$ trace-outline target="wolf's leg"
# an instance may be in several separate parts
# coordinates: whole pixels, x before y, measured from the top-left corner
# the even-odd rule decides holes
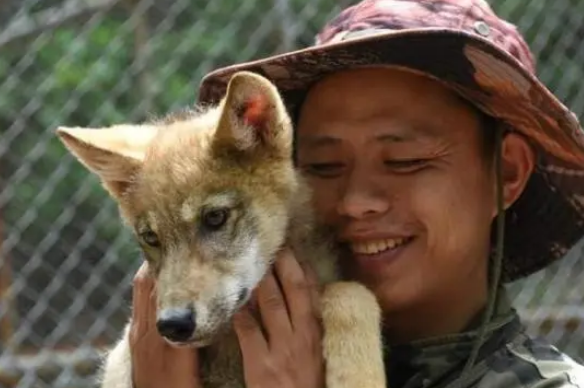
[[[131,356],[129,344],[129,333],[130,323],[128,323],[125,328],[122,337],[111,351],[107,355],[101,369],[101,375],[100,388],[132,388],[132,375]]]
[[[327,285],[322,298],[322,314],[324,329],[323,349],[326,362],[326,388],[386,388],[386,380],[383,359],[381,332],[381,312],[375,297],[370,291],[360,284],[351,282],[340,282]]]

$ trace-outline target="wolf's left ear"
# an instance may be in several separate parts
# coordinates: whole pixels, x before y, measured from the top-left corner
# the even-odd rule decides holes
[[[281,97],[274,85],[264,77],[254,73],[241,71],[233,75],[228,85],[225,97],[222,102],[220,119],[215,138],[221,144],[228,144],[242,151],[252,151],[256,149],[269,149],[290,158],[292,146],[292,125]]]
[[[56,130],[56,134],[69,151],[90,171],[99,176],[105,188],[115,197],[121,197],[142,165],[147,148],[157,131],[155,127],[134,125],[117,125],[101,129],[90,128],[68,127],[60,127]]]

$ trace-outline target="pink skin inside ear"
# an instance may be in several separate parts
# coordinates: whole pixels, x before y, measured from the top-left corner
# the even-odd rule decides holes
[[[267,120],[268,109],[267,108],[268,104],[267,100],[264,96],[260,95],[254,95],[248,99],[244,104],[242,111],[241,117],[245,123],[260,131],[263,131]]]

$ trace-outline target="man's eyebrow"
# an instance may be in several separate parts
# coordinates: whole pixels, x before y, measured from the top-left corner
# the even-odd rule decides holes
[[[316,147],[326,146],[329,145],[333,145],[341,143],[341,139],[332,136],[324,135],[303,135],[298,137],[298,143],[302,143],[303,146]]]

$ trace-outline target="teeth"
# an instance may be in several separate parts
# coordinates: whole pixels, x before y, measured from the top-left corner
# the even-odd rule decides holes
[[[390,239],[371,241],[364,243],[356,243],[352,244],[352,249],[354,253],[363,254],[375,254],[389,249],[393,249],[403,244],[407,240],[404,238],[397,238],[395,239]]]

